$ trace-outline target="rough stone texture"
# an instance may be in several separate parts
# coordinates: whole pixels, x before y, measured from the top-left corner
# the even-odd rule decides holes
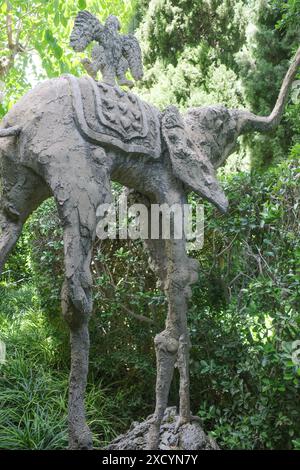
[[[164,112],[162,118],[162,133],[168,148],[174,174],[186,184],[186,186],[193,190],[217,206],[222,212],[226,212],[228,205],[227,198],[217,182],[213,166],[208,157],[203,149],[196,146],[191,138],[188,126],[186,126],[176,107],[170,105]],[[208,108],[206,119],[213,122],[212,111]],[[209,138],[207,130],[203,128],[202,139]],[[215,135],[213,141],[214,143],[218,142],[219,135]],[[212,131],[215,133],[218,129]],[[185,164],[188,160],[189,164]]]
[[[143,67],[141,55],[141,50],[138,42],[132,34],[124,35],[119,35],[120,25],[118,18],[113,15],[109,16],[104,25],[93,15],[87,11],[80,11],[76,18],[70,40],[71,47],[77,52],[82,52],[93,41],[99,43],[92,49],[92,63],[88,58],[83,59],[82,63],[91,76],[96,79],[98,71],[102,72],[103,81],[114,86],[116,77],[120,85],[132,87],[134,83],[126,78],[126,72],[130,69],[132,75],[135,80],[140,80],[143,76]]]
[[[166,409],[160,428],[160,437],[159,450],[220,450],[216,442],[210,437],[205,434],[201,426],[198,422],[193,422],[182,426],[176,431],[176,423],[179,417],[176,413],[176,407],[170,407]],[[147,443],[147,437],[152,418],[151,416],[141,423],[133,422],[129,430],[124,434],[119,436],[108,445],[104,450],[145,450]]]
[[[0,131],[0,273],[7,258],[18,238],[26,219],[45,199],[54,196],[64,233],[65,278],[62,290],[62,313],[70,329],[71,365],[69,396],[69,445],[71,449],[88,449],[92,447],[91,433],[86,425],[84,399],[88,369],[89,343],[88,322],[93,309],[92,295],[91,256],[98,221],[97,210],[100,204],[111,202],[111,180],[133,189],[135,200],[151,204],[186,204],[188,192],[192,189],[222,210],[226,209],[226,199],[216,181],[214,171],[234,149],[239,136],[249,131],[268,131],[277,125],[282,114],[288,91],[300,63],[300,48],[285,78],[275,107],[270,117],[258,117],[244,110],[228,110],[221,106],[194,108],[182,117],[174,107],[166,109],[161,121],[162,140],[159,145],[157,136],[151,140],[146,132],[146,120],[151,130],[151,113],[156,114],[152,107],[140,107],[132,101],[133,95],[112,99],[118,92],[114,80],[117,70],[116,51],[120,51],[120,39],[116,32],[116,21],[113,17],[104,27],[91,15],[86,12],[79,14],[71,40],[77,43],[77,50],[82,50],[98,34],[103,46],[105,62],[102,72],[110,87],[110,98],[105,103],[105,85],[100,85],[102,92],[91,97],[91,81],[63,77],[45,82],[24,96],[4,117]],[[188,257],[184,239],[145,239],[145,246],[152,260],[151,265],[161,281],[168,303],[168,309],[165,329],[155,337],[157,371],[155,411],[151,421],[145,445],[146,449],[155,449],[159,446],[160,427],[167,406],[170,386],[176,363],[180,374],[178,429],[189,430],[181,439],[184,446],[190,446],[186,439],[195,439],[193,427],[185,428],[191,421],[189,389],[189,334],[187,326],[187,311],[192,285],[197,279],[198,262]],[[136,56],[126,38],[128,62],[134,75]],[[118,121],[115,110],[118,105],[126,104],[128,120]],[[138,125],[138,113],[144,109],[145,119]],[[140,153],[130,145],[136,145],[135,139],[140,139]],[[83,35],[81,28],[87,19],[90,24]],[[76,87],[81,90],[74,101]],[[98,85],[93,82],[92,93]],[[93,130],[95,139],[88,136]],[[154,130],[158,134],[159,123]]]
[[[79,79],[67,74],[66,78],[69,82],[75,118],[79,132],[87,140],[98,145],[109,145],[126,152],[140,154],[155,158],[160,158],[161,150],[160,113],[155,107],[148,104],[132,93],[127,93],[118,87],[95,81],[89,77]]]

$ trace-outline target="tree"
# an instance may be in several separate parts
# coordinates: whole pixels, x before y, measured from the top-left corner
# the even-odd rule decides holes
[[[144,16],[139,29],[139,33],[142,40],[146,69],[144,85],[141,91],[147,99],[155,103],[162,108],[171,102],[184,109],[190,106],[200,106],[220,102],[226,106],[251,108],[256,113],[266,116],[273,107],[280,84],[289,63],[300,42],[300,32],[297,22],[299,15],[299,1],[284,2],[275,0],[220,0],[192,2],[185,0],[149,0],[147,8],[144,3]],[[281,126],[274,132],[266,136],[253,136],[244,140],[240,148],[240,157],[247,155],[251,158],[252,168],[270,165],[272,160],[279,160],[285,157],[289,150],[290,143],[299,138],[297,111],[291,105],[287,110]]]
[[[0,81],[2,81],[2,102],[0,106],[0,118],[11,107],[13,103],[38,81],[47,78],[55,77],[65,73],[70,73],[77,75],[83,72],[79,57],[69,47],[69,38],[73,25],[74,18],[78,11],[86,8],[99,17],[102,21],[110,14],[116,14],[120,19],[124,30],[126,31],[134,11],[136,0],[116,0],[112,3],[100,0],[3,0],[0,10]]]

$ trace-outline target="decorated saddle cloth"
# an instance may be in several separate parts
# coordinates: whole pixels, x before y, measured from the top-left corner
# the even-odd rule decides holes
[[[75,121],[79,131],[84,138],[92,143],[105,145],[119,149],[129,153],[135,153],[145,155],[154,158],[159,158],[161,153],[160,118],[159,111],[155,108],[140,100],[137,96],[118,87],[101,82],[97,82],[90,77],[86,76],[79,79],[71,75],[64,75],[70,85]]]

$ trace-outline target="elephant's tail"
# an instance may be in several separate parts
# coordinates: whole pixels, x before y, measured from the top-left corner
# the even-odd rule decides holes
[[[9,127],[4,129],[0,129],[0,138],[2,137],[17,136],[19,135],[22,129],[21,127],[17,126],[12,126],[14,127]]]

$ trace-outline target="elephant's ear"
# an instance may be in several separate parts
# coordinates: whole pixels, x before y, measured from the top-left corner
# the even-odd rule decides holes
[[[186,128],[178,110],[175,106],[169,106],[164,112],[162,116],[162,132],[164,140],[168,148],[174,174],[179,179],[189,188],[197,193],[215,205],[221,212],[226,212],[228,207],[228,201],[216,178],[213,166],[205,155],[194,145],[189,136],[187,127]]]

